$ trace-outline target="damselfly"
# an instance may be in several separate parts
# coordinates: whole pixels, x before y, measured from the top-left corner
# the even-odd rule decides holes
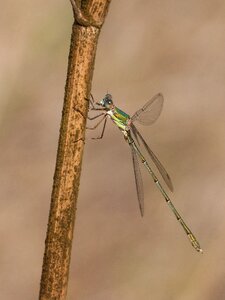
[[[134,113],[132,117],[127,114],[114,105],[111,94],[106,94],[104,98],[99,102],[95,102],[92,96],[90,100],[91,110],[98,111],[102,111],[101,113],[93,117],[88,117],[88,119],[93,120],[102,117],[96,125],[92,127],[86,127],[89,129],[95,129],[104,121],[101,135],[95,139],[100,139],[103,137],[107,120],[109,117],[122,132],[126,141],[129,145],[131,150],[134,171],[137,194],[141,215],[144,216],[144,198],[142,178],[139,166],[139,159],[151,176],[154,182],[163,196],[166,202],[187,235],[193,247],[199,252],[203,252],[198,241],[181,216],[176,209],[171,200],[159,181],[149,164],[142,153],[139,147],[141,142],[157,168],[168,187],[173,192],[173,186],[170,177],[163,166],[148,145],[134,124],[136,121],[143,125],[151,125],[157,120],[162,110],[164,100],[162,94],[157,94],[151,99],[140,109]]]

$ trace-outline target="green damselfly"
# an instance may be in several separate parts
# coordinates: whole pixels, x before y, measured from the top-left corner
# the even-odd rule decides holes
[[[101,135],[94,139],[100,139],[103,137],[108,117],[113,121],[122,132],[126,141],[129,145],[131,150],[135,179],[137,194],[141,215],[144,216],[144,196],[142,179],[139,164],[139,159],[151,176],[154,182],[163,196],[166,202],[187,235],[193,247],[199,252],[203,252],[198,241],[181,216],[178,212],[147,161],[141,151],[139,146],[142,144],[157,168],[168,187],[173,192],[173,186],[170,177],[163,166],[148,145],[134,124],[137,120],[141,125],[151,125],[157,120],[162,110],[164,100],[162,94],[157,94],[151,99],[140,109],[134,113],[131,117],[114,105],[111,94],[106,94],[104,98],[99,102],[95,102],[93,96],[91,96],[90,103],[90,109],[96,111],[102,111],[101,113],[93,117],[88,117],[89,120],[93,120],[102,117],[96,125],[92,127],[86,127],[89,129],[95,129],[104,121]]]

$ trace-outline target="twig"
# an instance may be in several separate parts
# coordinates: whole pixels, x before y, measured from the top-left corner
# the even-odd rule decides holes
[[[88,110],[88,100],[90,94],[97,43],[101,27],[105,19],[110,0],[85,0],[85,7],[84,12],[79,8],[75,0],[71,0],[73,7],[75,19],[72,32],[65,93],[58,148],[51,201],[47,234],[46,238],[39,299],[42,300],[65,300],[67,291],[70,260],[74,226],[75,222],[75,215],[79,186],[82,160],[85,137],[85,129]]]
[[[79,6],[76,0],[70,0],[73,9],[74,15],[74,17],[76,21],[79,25],[86,26],[93,26],[99,28],[101,27],[102,23],[100,22],[98,22],[92,19],[90,15],[88,17],[84,15]]]

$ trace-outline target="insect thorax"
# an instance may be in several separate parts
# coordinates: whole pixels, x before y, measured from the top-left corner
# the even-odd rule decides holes
[[[112,120],[120,129],[125,130],[127,130],[126,129],[128,122],[130,119],[129,115],[124,112],[118,108],[116,106],[113,110],[109,111],[108,110],[108,115],[110,116]]]

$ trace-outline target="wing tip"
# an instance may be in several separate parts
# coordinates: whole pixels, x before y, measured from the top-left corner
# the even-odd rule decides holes
[[[144,207],[140,205],[139,208],[140,208],[140,212],[142,219],[144,216]]]
[[[175,191],[174,190],[174,189],[171,178],[170,177],[168,174],[168,172],[166,175],[167,179],[166,184],[167,182],[167,185],[171,192]]]

